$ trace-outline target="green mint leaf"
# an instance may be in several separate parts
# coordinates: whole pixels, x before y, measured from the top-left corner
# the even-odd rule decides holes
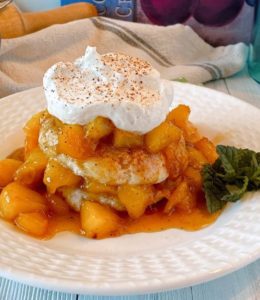
[[[256,157],[256,153],[253,151],[246,149],[240,149],[236,150],[239,151],[240,155],[240,159],[238,163],[238,174],[242,176],[246,176],[250,178],[252,177],[255,172],[259,167]]]
[[[229,146],[218,145],[217,150],[219,157],[213,165],[205,165],[202,171],[203,187],[206,199],[208,211],[212,213],[222,208],[226,202],[237,202],[246,192],[260,189],[260,154],[248,149],[241,149]]]
[[[206,200],[207,208],[210,213],[213,213],[223,208],[223,206],[226,204],[225,201],[220,200],[229,193],[225,186],[225,183],[217,176],[215,171],[211,165],[208,164],[204,166],[202,170],[203,188],[205,195]]]
[[[237,186],[236,185],[234,190],[232,191],[229,190],[229,194],[224,195],[221,200],[223,201],[230,202],[235,202],[239,200],[245,193],[247,190],[249,181],[247,177],[245,177],[244,180],[244,182],[241,188],[237,188]],[[234,189],[234,186],[233,187]]]
[[[250,174],[248,174],[248,176],[252,182],[256,187],[259,187],[260,185],[260,159],[257,157],[259,153],[253,153],[252,156],[251,167]]]
[[[221,165],[225,171],[225,175],[227,179],[233,179],[236,177],[238,170],[238,164],[240,159],[241,153],[234,147],[218,145],[216,149],[218,154],[219,154],[219,158],[221,163]]]

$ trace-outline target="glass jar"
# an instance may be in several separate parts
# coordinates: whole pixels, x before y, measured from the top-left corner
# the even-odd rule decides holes
[[[14,3],[23,11],[36,11],[47,10],[55,8],[60,6],[60,0],[14,0]]]
[[[255,80],[260,83],[260,0],[256,0],[256,8],[255,23],[253,35],[253,41],[251,46],[250,44],[250,52],[248,68],[250,76]]]

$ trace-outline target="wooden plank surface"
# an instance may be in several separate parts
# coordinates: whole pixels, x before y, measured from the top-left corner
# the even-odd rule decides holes
[[[247,69],[246,68],[237,74],[229,78],[223,79],[205,84],[205,86],[231,95],[235,97],[239,98],[259,108],[260,108],[260,84],[259,84],[249,77]]]
[[[0,300],[260,300],[260,259],[258,261],[240,270],[216,280],[195,286],[173,291],[148,295],[136,296],[112,297],[90,296],[76,295],[60,293],[31,287],[8,280],[0,278]],[[242,99],[260,108],[260,85],[253,81],[248,75],[245,69],[238,74],[230,78],[208,83],[205,86],[234,96]]]
[[[260,299],[260,260],[238,271],[211,282],[192,287],[193,300],[244,300],[255,300]]]
[[[2,278],[0,278],[0,300],[75,300],[79,297],[76,295],[68,294],[45,290],[43,289],[35,288],[22,284],[9,280]]]

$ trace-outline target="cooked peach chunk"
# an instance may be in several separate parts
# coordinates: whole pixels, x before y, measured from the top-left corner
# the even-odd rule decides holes
[[[183,174],[189,184],[189,185],[194,187],[196,191],[201,190],[202,186],[202,179],[200,170],[194,168],[190,166],[188,167],[187,167]]]
[[[8,158],[16,160],[21,161],[23,162],[25,159],[25,149],[26,148],[23,147],[19,148],[15,150],[9,155],[6,157]]]
[[[46,200],[42,195],[16,182],[13,182],[6,186],[2,191],[0,197],[0,213],[3,218],[7,220],[12,220],[16,218],[20,213],[26,213],[44,211],[47,209]]]
[[[187,142],[194,143],[201,139],[201,135],[198,132],[197,128],[188,120],[190,113],[190,109],[188,106],[184,105],[180,105],[174,109],[168,114],[167,119],[167,120],[172,122],[179,128],[183,130],[184,137]]]
[[[85,136],[87,139],[94,140],[98,140],[112,133],[114,126],[112,122],[108,119],[104,117],[96,117],[96,118],[87,124],[84,129],[85,129]]]
[[[69,169],[64,167],[54,159],[50,159],[45,169],[43,181],[46,186],[48,191],[50,194],[54,194],[59,187],[67,186],[74,187],[78,186],[80,184],[81,178],[81,177],[76,175]]]
[[[145,135],[145,143],[147,148],[149,152],[154,153],[158,152],[167,147],[169,144],[178,142],[180,138],[182,133],[180,129],[175,126],[174,124],[169,121],[166,121]]]
[[[176,206],[177,209],[184,212],[189,213],[196,207],[196,194],[192,193],[189,191],[186,196],[186,197],[183,198]]]
[[[47,164],[48,160],[44,153],[38,148],[34,148],[31,152],[25,162],[19,167],[15,173],[14,177],[15,181],[17,181],[25,185],[29,186],[33,186],[38,184],[42,182],[43,175]]]
[[[35,212],[31,213],[20,213],[16,219],[15,218],[15,223],[18,228],[22,230],[31,235],[38,236],[43,236],[46,232],[48,228],[48,220],[47,216],[43,213],[39,212]]]
[[[110,236],[114,234],[120,226],[120,219],[117,215],[112,209],[108,207],[95,202],[88,201],[84,201],[81,207],[80,216],[81,214],[81,222],[82,228],[85,232],[85,235],[90,238],[102,238]]]
[[[181,137],[179,141],[176,143],[172,143],[168,146],[165,148],[164,152],[166,157],[167,163],[167,168],[169,173],[169,177],[172,179],[176,179],[179,175],[180,176],[183,171],[187,168],[189,161],[188,153],[186,147],[185,141],[183,137]]]
[[[97,194],[109,194],[116,195],[117,193],[117,188],[116,186],[106,185],[108,184],[103,184],[93,180],[88,180],[84,186],[87,192]]]
[[[184,105],[179,105],[168,114],[167,119],[168,121],[172,121],[175,125],[182,129],[185,128],[186,124],[187,124],[190,112],[190,108],[188,106]]]
[[[92,153],[95,146],[92,142],[87,141],[85,138],[85,134],[84,129],[82,126],[78,125],[68,125],[64,124],[61,129],[61,133],[59,135],[59,139],[58,143],[57,148],[58,153],[62,153],[70,156],[77,159],[81,159],[83,160],[87,158]]]
[[[128,213],[131,218],[137,218],[144,214],[145,210],[149,204],[152,204],[154,200],[154,194],[152,186],[146,185],[123,185],[118,187],[118,196],[121,203],[125,206]]]
[[[128,148],[142,146],[143,144],[143,136],[141,135],[130,132],[125,131],[120,129],[116,129],[115,128],[114,133],[113,145],[118,148],[126,147]]]
[[[189,158],[189,165],[196,169],[201,169],[203,165],[207,164],[208,162],[204,155],[198,150],[192,147],[187,147]]]
[[[14,159],[2,159],[4,160],[0,160],[0,188],[2,188],[13,181],[13,178],[16,171],[22,164],[22,162]]]
[[[188,121],[185,127],[186,128],[183,128],[184,137],[186,141],[186,142],[193,143],[193,144],[200,140],[201,138],[201,136],[197,129],[192,123]]]
[[[167,213],[171,213],[174,208],[177,208],[184,211],[189,212],[195,207],[196,203],[196,199],[195,199],[193,194],[190,192],[189,187],[186,181],[182,181],[173,192],[170,197],[165,207],[164,212]]]
[[[160,189],[162,190],[157,190],[155,193],[154,199],[153,203],[156,203],[163,199],[169,199],[171,194],[170,190],[164,189]]]
[[[210,164],[213,164],[216,160],[218,157],[218,155],[216,151],[216,148],[212,142],[210,141],[205,137],[201,139],[195,144],[195,148],[199,150],[205,157]]]
[[[32,117],[25,125],[23,129],[25,134],[25,156],[27,157],[31,152],[34,148],[38,147],[38,142],[40,126],[40,121],[45,112],[43,111],[32,116]]]
[[[47,200],[50,208],[52,212],[53,212],[57,215],[65,215],[69,213],[70,209],[70,208],[68,204],[61,196],[53,194],[49,194],[47,197]]]

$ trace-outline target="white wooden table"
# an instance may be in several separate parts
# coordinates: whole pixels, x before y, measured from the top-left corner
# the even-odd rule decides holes
[[[110,297],[89,296],[66,294],[31,287],[8,280],[0,278],[0,300],[113,300],[175,300],[260,300],[260,259],[258,261],[236,272],[216,280],[206,283],[174,291],[148,295],[140,296]],[[238,74],[230,78],[209,83],[204,86],[206,86],[240,98],[252,104],[260,109],[260,85],[253,81],[248,75],[246,69]]]

